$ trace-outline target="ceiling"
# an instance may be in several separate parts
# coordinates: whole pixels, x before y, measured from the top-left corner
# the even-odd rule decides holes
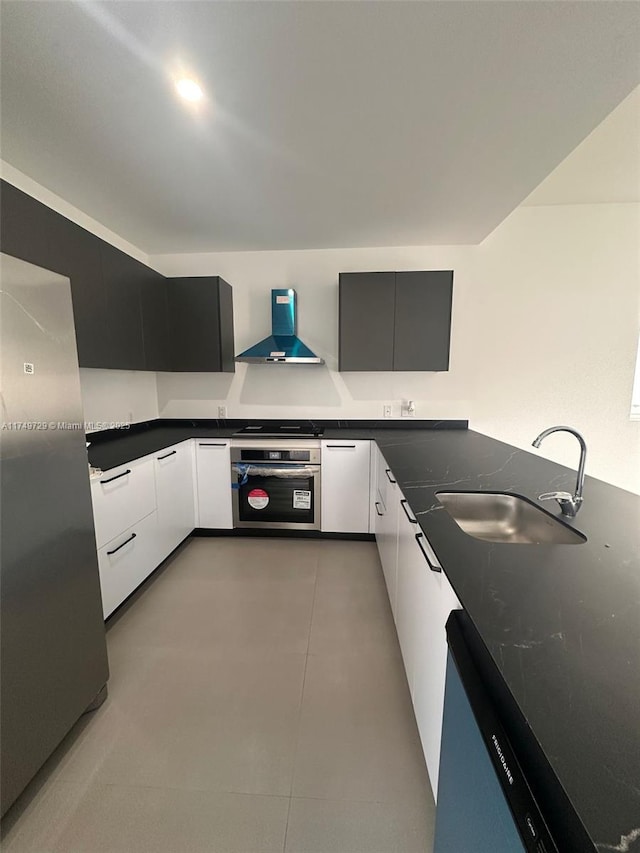
[[[420,2],[352,0],[271,2],[165,0],[161,2],[48,2],[5,0],[1,3],[1,141],[2,159],[148,253],[479,243],[640,83],[640,4],[624,2],[494,2],[490,0]],[[200,109],[190,109],[174,95],[172,76],[179,65],[197,75],[208,94]]]

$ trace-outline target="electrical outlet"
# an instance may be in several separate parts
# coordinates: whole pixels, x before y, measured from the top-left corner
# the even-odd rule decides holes
[[[401,417],[415,417],[416,410],[415,408],[415,404],[413,400],[408,400],[402,402],[401,409]]]
[[[226,407],[225,405],[219,405],[218,408],[218,417],[221,418],[226,418],[227,414]]]
[[[383,409],[383,414],[384,418],[391,418],[392,416],[392,405],[390,404],[384,404]]]

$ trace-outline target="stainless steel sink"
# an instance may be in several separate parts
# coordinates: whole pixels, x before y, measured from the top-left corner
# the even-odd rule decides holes
[[[587,540],[583,535],[557,519],[527,499],[513,494],[489,492],[438,492],[436,497],[464,532],[477,539],[493,542],[520,544],[582,544]]]

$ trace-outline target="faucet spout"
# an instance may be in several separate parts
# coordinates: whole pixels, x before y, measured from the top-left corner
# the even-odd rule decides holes
[[[553,498],[557,500],[561,508],[562,514],[573,517],[577,514],[583,500],[583,495],[585,468],[587,448],[584,439],[580,433],[568,426],[553,426],[540,433],[532,443],[534,447],[539,448],[542,441],[550,434],[561,431],[570,433],[577,439],[580,445],[580,457],[575,492],[573,496],[566,492],[550,492],[539,496],[540,501]]]

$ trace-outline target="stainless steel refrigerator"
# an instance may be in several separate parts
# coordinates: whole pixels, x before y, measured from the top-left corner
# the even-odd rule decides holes
[[[3,254],[0,258],[0,452],[0,720],[1,812],[2,816],[85,710],[98,706],[106,694],[108,670],[73,317],[69,279]]]

